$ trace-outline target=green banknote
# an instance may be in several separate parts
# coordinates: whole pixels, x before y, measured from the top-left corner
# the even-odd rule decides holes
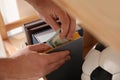
[[[65,39],[61,39],[59,35],[60,34],[60,30],[58,30],[54,36],[47,41],[47,44],[52,48],[54,48],[67,42],[69,41]]]

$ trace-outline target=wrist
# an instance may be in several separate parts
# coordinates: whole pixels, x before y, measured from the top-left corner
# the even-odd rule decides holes
[[[12,63],[13,59],[11,58],[4,58],[0,59],[0,78],[5,78],[9,75],[10,75],[9,71],[10,73],[10,70],[12,70],[11,64],[14,64]]]

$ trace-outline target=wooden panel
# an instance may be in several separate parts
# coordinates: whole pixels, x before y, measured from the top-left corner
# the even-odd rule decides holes
[[[26,23],[39,19],[40,19],[40,16],[36,15],[33,15],[29,16],[25,18],[19,20],[8,24],[6,24],[6,30],[9,31],[13,29],[21,26],[25,24]]]
[[[82,21],[84,25],[84,29],[85,28],[93,35],[101,41],[108,45],[112,46],[114,49],[120,52],[120,35],[119,37],[120,33],[120,8],[119,10],[120,4],[120,0],[54,0],[55,2],[65,9],[72,15]]]
[[[1,37],[1,34],[0,37],[0,59],[2,57],[6,57],[5,49],[4,48],[3,41]]]
[[[7,39],[7,34],[5,25],[3,19],[1,12],[0,14],[0,32],[2,39]]]
[[[8,57],[16,52],[16,50],[17,50],[15,46],[13,46],[13,45],[8,38],[7,40],[5,40],[3,41],[5,48],[7,52],[7,57]]]

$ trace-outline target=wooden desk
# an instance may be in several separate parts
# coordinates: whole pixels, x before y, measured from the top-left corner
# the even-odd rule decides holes
[[[84,26],[84,28],[85,28],[94,36],[100,41],[101,41],[106,44],[109,45],[114,49],[120,52],[120,8],[119,10],[120,5],[118,4],[120,4],[120,0],[53,0],[58,4],[62,7],[62,8],[66,10],[73,16],[77,18],[83,22]]]

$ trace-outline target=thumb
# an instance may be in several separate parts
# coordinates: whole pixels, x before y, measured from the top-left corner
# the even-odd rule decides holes
[[[51,48],[47,45],[43,44],[39,43],[41,44],[30,45],[29,48],[30,50],[39,52],[43,52],[50,49]]]

